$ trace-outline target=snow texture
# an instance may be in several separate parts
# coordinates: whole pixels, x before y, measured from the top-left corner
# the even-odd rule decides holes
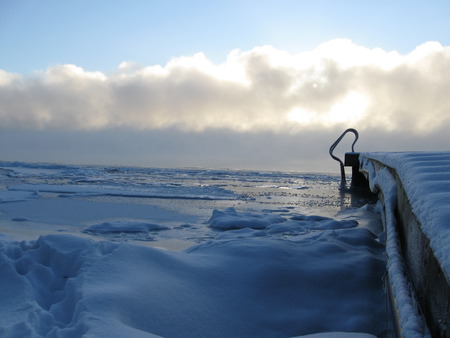
[[[429,332],[422,316],[418,311],[419,307],[412,287],[408,281],[406,269],[399,243],[398,236],[396,229],[396,223],[395,210],[397,202],[397,183],[386,167],[376,171],[373,164],[369,161],[365,160],[362,167],[369,173],[371,189],[373,192],[382,191],[384,207],[380,207],[380,211],[384,213],[385,226],[387,234],[386,248],[388,277],[390,281],[392,293],[398,313],[400,330],[403,337],[430,337]]]
[[[95,233],[106,233],[129,232],[146,232],[158,230],[167,230],[168,227],[157,224],[143,222],[123,221],[114,221],[110,222],[105,222],[98,224],[93,225],[85,229],[86,232]]]
[[[383,316],[383,293],[379,287],[384,269],[383,248],[368,230],[356,228],[313,233],[288,241],[266,237],[234,238],[206,242],[182,252],[174,252],[134,245],[95,241],[69,235],[48,235],[31,242],[0,241],[0,264],[2,272],[0,283],[0,313],[0,333],[2,337],[56,336],[61,337],[83,336],[90,337],[148,337],[152,334],[167,337],[254,337],[290,336],[331,331],[367,332],[377,335],[384,331],[383,322],[376,319]]]
[[[338,221],[327,217],[312,215],[313,216],[297,215],[290,217],[290,221],[283,217],[269,213],[236,212],[235,208],[229,208],[222,211],[214,209],[213,214],[208,223],[211,227],[224,230],[245,228],[260,229],[267,229],[271,232],[286,232],[291,230],[295,231],[316,229],[317,230],[351,228],[356,227],[359,223],[355,220],[346,220]]]
[[[447,272],[447,276],[450,276],[450,186],[450,152],[413,152],[383,153],[365,153],[361,154],[363,160],[372,159],[380,162],[390,167],[395,169],[402,183],[411,205],[413,211],[420,223],[423,231],[430,241],[430,245],[443,270]]]

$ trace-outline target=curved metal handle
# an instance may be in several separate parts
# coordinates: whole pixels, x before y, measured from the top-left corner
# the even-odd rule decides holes
[[[346,180],[345,174],[344,163],[339,158],[334,155],[333,156],[333,152],[336,147],[347,133],[350,132],[354,133],[355,137],[355,139],[352,144],[351,148],[353,153],[354,151],[354,146],[357,141],[359,137],[359,135],[356,129],[350,128],[346,130],[341,134],[341,135],[331,146],[329,150],[329,153],[332,158],[340,163],[341,175],[341,184],[345,184]]]

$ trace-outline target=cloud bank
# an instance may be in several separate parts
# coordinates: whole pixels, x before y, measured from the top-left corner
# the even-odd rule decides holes
[[[113,74],[87,71],[75,65],[56,65],[30,75],[21,75],[0,71],[0,123],[3,128],[24,128],[31,129],[60,128],[72,130],[97,130],[122,127],[140,130],[175,128],[190,131],[201,131],[218,128],[239,131],[271,131],[296,132],[308,129],[355,126],[361,129],[376,128],[394,131],[407,129],[416,133],[427,133],[449,122],[450,112],[450,47],[444,47],[437,42],[428,42],[421,45],[407,55],[359,46],[346,39],[338,39],[322,44],[314,50],[293,55],[269,46],[257,47],[249,51],[232,50],[223,64],[215,65],[202,54],[171,59],[166,65],[145,67],[124,61]]]
[[[358,128],[361,137],[356,149],[362,151],[447,150],[450,143],[450,49],[437,42],[427,42],[405,55],[376,48],[371,49],[357,45],[344,38],[324,43],[313,50],[293,55],[269,46],[257,47],[249,51],[232,50],[223,64],[215,65],[203,54],[174,58],[165,65],[144,66],[124,61],[114,72],[106,73],[85,70],[75,65],[54,65],[43,71],[22,75],[0,71],[0,160],[13,160],[178,167],[183,166],[250,168],[274,170],[334,171],[336,164],[328,156],[328,147],[348,127]],[[339,152],[348,151],[350,141],[348,136]]]

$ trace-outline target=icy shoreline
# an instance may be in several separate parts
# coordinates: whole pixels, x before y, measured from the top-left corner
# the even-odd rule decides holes
[[[373,232],[380,227],[368,206],[342,212],[338,218],[301,213],[313,202],[319,210],[338,210],[340,200],[326,200],[313,187],[331,184],[318,175],[302,178],[287,174],[222,172],[221,180],[215,175],[188,171],[138,172],[97,171],[90,168],[18,166],[1,179],[5,188],[0,194],[0,263],[3,274],[0,283],[0,335],[7,337],[90,337],[231,337],[287,337],[321,333],[323,337],[353,336],[358,337],[382,336],[387,334],[383,278],[385,266],[384,246]],[[113,187],[116,192],[128,189],[141,192],[156,187],[163,193],[209,195],[208,199],[161,199],[100,194]],[[170,244],[177,241],[185,243],[173,250]]]

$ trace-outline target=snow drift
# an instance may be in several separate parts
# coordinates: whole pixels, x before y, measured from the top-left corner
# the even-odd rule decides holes
[[[19,242],[0,241],[0,263],[3,277],[0,281],[1,303],[0,332],[2,336],[16,336],[71,337],[75,336],[134,337],[154,335],[168,337],[252,337],[292,336],[331,331],[359,331],[379,335],[383,330],[384,295],[380,286],[384,271],[383,248],[368,230],[356,228],[312,233],[287,240],[255,236],[240,237],[206,242],[182,252],[173,252],[134,245],[95,241],[69,235],[49,235],[30,242]]]

